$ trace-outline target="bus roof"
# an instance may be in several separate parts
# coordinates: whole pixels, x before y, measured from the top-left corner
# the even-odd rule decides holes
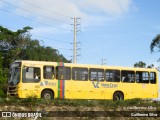
[[[132,69],[137,70],[144,70],[142,71],[146,70],[147,71],[152,70],[157,71],[157,69],[155,68],[136,68],[132,67],[118,66],[112,66],[102,65],[88,64],[83,64],[75,63],[77,64],[71,63],[65,63],[64,62],[65,66],[76,67],[80,67],[95,68],[102,68],[113,69],[117,69],[130,70],[134,70]],[[45,64],[50,65],[54,65],[59,62],[47,61],[39,61],[25,60],[17,60],[13,62],[22,62],[22,64],[26,63],[35,64],[40,64],[47,65]]]

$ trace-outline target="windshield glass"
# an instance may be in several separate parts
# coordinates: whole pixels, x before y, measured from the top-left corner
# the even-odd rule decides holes
[[[8,81],[9,85],[17,85],[20,81],[20,68],[16,67],[14,67],[10,69],[10,77]]]

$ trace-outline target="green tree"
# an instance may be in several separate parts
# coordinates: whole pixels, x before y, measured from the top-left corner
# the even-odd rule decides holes
[[[28,40],[30,40],[30,35],[26,33],[33,28],[29,27],[25,27],[21,30],[16,30],[18,31],[14,32],[6,28],[3,28],[1,25],[0,27],[0,52],[2,53],[1,57],[3,58],[3,67],[9,67],[9,64],[15,60],[19,58],[19,56],[23,51],[24,50],[25,50]]]
[[[41,46],[38,40],[33,40],[31,39],[31,35],[27,32],[33,28],[29,27],[25,27],[22,29],[18,30],[15,32],[12,31],[2,27],[1,25],[0,27],[0,58],[1,56],[0,63],[0,67],[2,64],[2,67],[7,68],[9,67],[10,63],[18,59],[19,60],[34,60],[41,61],[57,61],[70,62],[64,56],[60,54],[60,56],[57,51],[57,50],[50,47],[47,47]]]
[[[148,68],[154,68],[154,64],[151,64],[146,67]]]
[[[1,26],[0,27],[0,85],[1,83],[0,90],[0,96],[4,96],[4,92],[6,92],[7,78],[8,80],[9,70],[9,66],[13,61],[18,60],[28,60],[47,61],[55,61],[55,62],[59,61],[66,62],[70,62],[61,54],[59,54],[59,51],[55,49],[54,48],[41,46],[38,40],[33,40],[31,39],[31,35],[29,34],[29,30],[33,29],[30,27],[25,27],[22,29],[15,31],[15,32]]]
[[[160,50],[160,34],[158,34],[152,41],[150,47],[151,52],[154,52],[154,49],[157,48],[159,52]]]
[[[146,63],[142,61],[138,61],[140,62],[136,62],[134,65],[134,67],[145,68],[146,68]]]
[[[141,68],[154,68],[154,64],[151,64],[147,66],[145,62],[141,61],[137,62],[134,64],[134,67]]]

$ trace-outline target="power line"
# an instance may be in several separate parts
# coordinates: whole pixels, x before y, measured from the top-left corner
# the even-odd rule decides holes
[[[69,23],[58,20],[58,19],[45,16],[42,15],[34,12],[32,12],[28,10],[15,5],[2,0],[0,0],[0,1],[4,3],[18,8],[24,11],[26,11],[30,13],[33,13],[37,15],[51,20],[56,21],[67,24],[69,24]]]
[[[83,47],[83,50],[85,54],[89,57],[91,55],[87,52],[87,48],[86,45],[83,43],[82,38],[81,40],[77,34],[78,39],[80,39],[81,43],[81,47]],[[81,56],[84,60],[86,64],[86,58],[85,60],[83,56],[83,55],[81,55]],[[82,46],[82,44],[83,44],[83,45]]]
[[[27,20],[35,22],[41,24],[49,26],[55,27],[55,26],[44,23],[31,19],[17,14],[13,13],[3,9],[0,9],[1,11],[11,14],[15,15]],[[70,30],[63,28],[58,28],[61,29],[65,30],[70,31]]]
[[[83,36],[84,37],[83,33],[82,32],[81,30],[80,32],[81,34],[78,34],[79,39],[81,36],[81,40],[83,44],[84,49],[83,50],[86,54],[87,56],[91,56],[92,58],[92,59],[96,60],[97,63],[99,63],[99,59],[98,61],[97,56],[95,56],[95,55],[92,51],[91,52],[92,48],[88,42],[88,41],[83,38],[82,39],[82,34]],[[86,49],[86,50],[85,51],[85,49]]]
[[[87,53],[87,48],[85,44],[83,43],[82,39],[80,39],[79,33],[77,36],[79,40],[80,42],[81,40],[80,44],[81,42],[81,47],[83,47],[83,49],[82,49],[87,56],[90,56],[88,52]],[[81,55],[81,56],[84,60],[83,55]]]
[[[86,59],[81,55],[81,57],[79,57],[81,61],[81,62],[85,64],[86,63]]]
[[[65,43],[72,44],[70,42],[62,41],[63,40],[58,40],[46,37],[34,34],[32,34],[32,35],[42,38],[55,41]],[[0,24],[2,26],[6,26],[6,27],[11,29],[16,30],[15,28],[5,25]],[[69,48],[69,50],[70,50],[70,49]]]
[[[71,51],[71,49],[63,48],[57,48],[55,49],[67,50]]]
[[[21,0],[21,1],[30,5],[36,7],[40,9],[43,9],[51,13],[52,13],[65,17],[70,19],[72,17],[69,17],[63,14],[53,11],[47,9],[36,5],[34,4],[32,4],[23,0]]]
[[[32,34],[32,35],[43,38],[50,40],[52,40],[65,43],[72,44],[69,42],[64,41],[60,40],[57,40],[50,38],[38,35],[34,34]]]
[[[72,49],[62,48],[55,48],[54,46],[54,49],[59,50],[70,50]],[[6,26],[8,28],[12,29],[16,31],[16,29],[15,28],[4,25],[0,24],[0,26]],[[46,39],[50,39],[48,38],[46,38],[42,36],[40,36]],[[64,42],[66,41],[62,41],[60,42]],[[58,40],[57,39],[57,41],[58,41]]]

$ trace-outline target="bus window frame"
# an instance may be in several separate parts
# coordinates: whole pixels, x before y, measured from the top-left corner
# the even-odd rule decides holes
[[[49,65],[43,65],[43,79],[48,80],[54,80],[55,78],[55,66]],[[44,75],[46,72],[44,71],[44,67],[52,67],[52,78],[51,79],[49,78],[45,78]],[[53,77],[54,75],[54,79]]]
[[[72,75],[72,80],[77,81],[88,81],[89,77],[89,72],[88,68],[84,67],[72,67]],[[87,71],[87,77],[86,79],[84,80],[80,79],[73,79],[74,78],[75,78],[75,74],[73,70],[75,69],[83,69],[84,72],[84,68],[86,70],[85,73]],[[82,75],[79,77],[83,78],[81,77],[84,75],[85,78],[86,76],[85,77],[86,74],[80,74]],[[80,71],[82,72],[82,70]]]
[[[136,79],[136,72],[134,70],[121,70],[121,82],[124,83],[135,83]],[[130,81],[128,76],[128,72],[134,72],[134,79],[133,77],[134,81],[132,82],[128,82]],[[127,71],[127,73],[128,81],[124,81],[124,79],[122,82],[122,76],[123,78],[122,73],[124,71],[126,72]]]
[[[105,70],[100,68],[89,68],[89,81],[93,81],[104,82],[105,80],[105,75],[104,74]],[[97,80],[91,80],[91,71],[93,69],[96,71],[92,71],[92,72],[96,72],[96,79]],[[103,81],[102,79],[100,80],[97,79],[98,77],[99,79],[98,74],[99,71],[97,70],[102,70],[103,72],[102,73],[103,77]]]
[[[152,84],[157,84],[157,73],[153,71],[150,71],[149,74],[149,83]],[[155,83],[152,83],[150,77],[151,79],[150,74],[150,73],[154,73],[155,77],[154,76],[155,80]]]
[[[41,80],[41,68],[39,67],[25,66],[27,67],[22,68],[22,83],[39,83]],[[24,74],[25,71],[25,75],[27,70],[28,72],[28,68],[34,68],[32,69],[38,68],[39,69],[39,73],[40,73],[38,80],[37,78],[36,80],[34,74],[35,76],[35,71],[33,71],[33,79],[31,79],[23,78]],[[25,68],[25,69],[24,70],[24,68]]]
[[[56,77],[55,77],[57,80],[67,80],[68,81],[68,80],[71,80],[72,77],[72,70],[71,67],[68,67],[68,66],[57,66],[55,68],[56,69]],[[63,78],[63,79],[60,78],[60,79],[59,79],[59,72],[58,72],[59,68],[69,68],[70,69],[70,76],[69,77],[70,77],[70,79],[65,79]],[[62,74],[64,78],[64,74]],[[67,72],[65,73],[67,75]],[[66,71],[68,71],[66,70]],[[63,71],[62,72],[63,73]],[[57,68],[58,68],[58,69]]]
[[[150,84],[150,72],[148,71],[136,71],[135,73],[136,83],[141,84]],[[143,72],[141,73],[145,72],[148,73],[148,80],[145,80],[149,82],[137,82],[137,72]],[[143,77],[143,73],[142,76],[142,78],[145,78],[147,77]],[[146,81],[142,79],[141,81]]]
[[[119,82],[120,84],[121,80],[121,70],[117,69],[106,69],[105,72],[105,81],[108,82],[117,82],[118,83]],[[119,72],[119,81],[108,81],[106,75],[106,71],[117,71]],[[112,72],[112,73],[113,73],[114,72]],[[118,78],[118,77],[117,76],[117,78]]]

